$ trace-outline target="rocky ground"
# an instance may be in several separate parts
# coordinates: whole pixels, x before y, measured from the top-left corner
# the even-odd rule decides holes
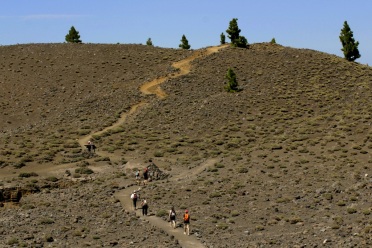
[[[171,176],[167,179],[151,182],[141,190],[141,195],[150,201],[150,214],[166,220],[166,212],[173,204],[180,213],[189,208],[192,218],[192,234],[206,247],[368,247],[372,245],[371,197],[372,131],[371,126],[372,100],[372,71],[370,67],[350,62],[332,55],[304,49],[296,49],[270,44],[252,44],[249,49],[225,48],[215,53],[193,58],[190,73],[177,76],[180,70],[171,65],[190,56],[195,52],[137,45],[53,44],[36,44],[0,47],[1,60],[0,89],[4,96],[1,100],[0,170],[2,190],[12,187],[36,189],[34,193],[24,194],[18,204],[5,202],[0,210],[0,247],[110,247],[182,247],[174,237],[124,208],[115,194],[134,184],[133,171],[144,168],[151,157],[160,169]],[[165,98],[140,93],[140,85],[165,76],[169,78],[160,85],[166,94]],[[241,91],[233,94],[224,91],[225,75],[229,67],[236,73]],[[99,148],[94,156],[84,153],[79,142],[85,137],[91,138]],[[101,133],[99,131],[111,126],[134,105],[144,103],[137,110],[130,114],[120,126]]]

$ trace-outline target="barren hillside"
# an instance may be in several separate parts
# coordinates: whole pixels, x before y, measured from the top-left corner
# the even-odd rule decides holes
[[[122,207],[114,195],[134,184],[133,169],[143,169],[151,158],[160,169],[171,176],[167,179],[150,182],[140,193],[149,200],[150,213],[166,220],[166,213],[173,204],[180,213],[187,208],[192,214],[192,234],[206,247],[365,247],[372,246],[371,195],[372,155],[372,68],[340,58],[316,51],[263,43],[251,45],[249,49],[225,47],[210,54],[205,49],[190,51],[137,45],[61,44],[37,44],[0,47],[1,62],[0,73],[0,131],[0,181],[4,191],[12,187],[24,190],[19,204],[9,204],[2,193],[4,205],[0,210],[0,219],[4,224],[0,229],[0,244],[6,247],[14,244],[34,246],[48,243],[55,247],[113,246],[128,247],[177,247],[181,246],[175,237],[137,217],[128,209],[122,212]],[[229,67],[236,73],[241,92],[235,93],[224,92],[225,76]],[[166,79],[159,84],[164,95],[148,94],[140,91],[140,86],[157,79]],[[98,149],[96,154],[88,154],[78,141],[93,140]],[[191,63],[186,73],[174,66],[178,60]],[[111,126],[122,118],[120,125]],[[93,174],[84,173],[89,168]]]

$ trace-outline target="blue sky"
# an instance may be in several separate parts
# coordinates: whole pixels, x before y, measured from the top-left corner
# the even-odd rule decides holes
[[[249,43],[267,42],[274,38],[278,44],[296,48],[306,48],[337,55],[343,57],[339,37],[344,21],[347,21],[354,34],[355,41],[359,41],[359,50],[362,57],[356,62],[372,65],[372,0],[214,0],[59,0],[1,0],[0,17],[0,45],[8,45],[30,43],[63,43],[66,35],[72,25],[78,30],[84,43],[128,43],[145,44],[149,37],[155,46],[171,48],[178,48],[182,35],[186,35],[192,50],[220,44],[220,34],[224,32],[228,41],[226,31],[232,18],[238,18],[238,24],[242,35],[246,37]]]

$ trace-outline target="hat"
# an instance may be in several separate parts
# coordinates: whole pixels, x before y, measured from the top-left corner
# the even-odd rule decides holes
[[[188,210],[186,208],[185,212],[188,213]]]

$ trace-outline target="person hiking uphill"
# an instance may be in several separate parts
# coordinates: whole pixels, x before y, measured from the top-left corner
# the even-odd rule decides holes
[[[171,210],[169,212],[169,218],[171,227],[176,228],[176,212],[173,206],[172,206]]]
[[[185,213],[183,216],[184,222],[184,234],[185,234],[189,235],[190,233],[190,216],[188,211],[186,208]]]
[[[136,207],[138,196],[135,190],[131,195],[130,198],[132,199],[133,203],[134,210],[136,210]]]
[[[145,198],[144,201],[143,199],[141,203],[142,209],[142,215],[144,216],[146,215],[147,217],[148,209],[148,204]]]

